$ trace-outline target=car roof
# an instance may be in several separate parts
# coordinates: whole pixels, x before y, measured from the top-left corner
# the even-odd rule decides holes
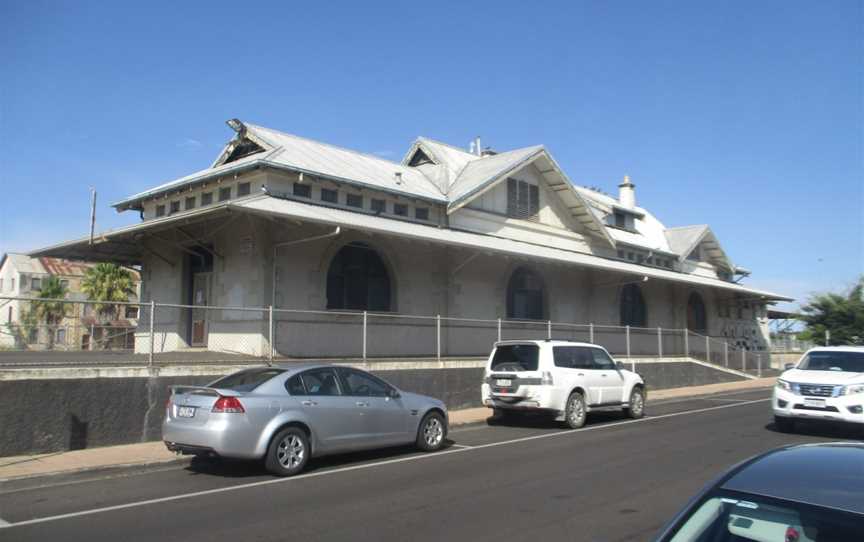
[[[842,442],[798,445],[781,448],[767,453],[744,465],[720,485],[724,489],[743,492],[864,514],[864,501],[861,497],[861,489],[864,484],[864,443],[853,443]]]
[[[846,345],[844,346],[832,346],[814,347],[806,352],[832,351],[851,352],[859,352],[864,353],[864,346],[858,346]]]
[[[526,344],[546,344],[557,345],[580,346],[598,348],[602,348],[602,346],[595,344],[584,342],[556,339],[532,340],[528,339],[526,340],[511,340],[499,341],[495,343],[495,346],[503,345]]]

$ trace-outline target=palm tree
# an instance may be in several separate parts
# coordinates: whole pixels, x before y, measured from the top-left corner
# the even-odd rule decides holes
[[[81,284],[81,290],[87,295],[89,300],[98,302],[95,307],[96,312],[104,318],[109,316],[118,321],[120,306],[112,303],[127,302],[131,294],[135,293],[133,276],[130,271],[114,264],[108,263],[100,263],[87,269]]]
[[[46,301],[35,301],[31,302],[31,311],[35,314],[37,319],[45,322],[48,326],[48,348],[53,350],[54,342],[54,330],[52,326],[60,324],[67,314],[67,303],[58,300],[66,299],[67,289],[56,276],[51,276],[42,281],[40,292],[36,297]]]

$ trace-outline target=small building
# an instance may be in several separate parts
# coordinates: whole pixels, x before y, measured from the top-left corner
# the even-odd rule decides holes
[[[786,297],[739,284],[749,272],[735,264],[708,225],[669,228],[637,202],[635,184],[625,176],[616,197],[572,183],[543,145],[498,152],[475,145],[469,151],[420,136],[399,163],[232,119],[227,123],[236,133],[208,168],[146,190],[114,204],[117,211],[140,213],[141,223],[97,235],[92,246],[85,238],[34,251],[35,255],[142,266],[142,300],[173,304],[154,315],[155,350],[164,351],[195,347],[260,355],[271,346],[283,356],[352,356],[367,351],[370,356],[416,356],[434,354],[437,346],[443,355],[483,354],[497,338],[553,335],[587,339],[617,341],[626,333],[656,347],[657,327],[669,330],[661,339],[687,343],[688,333],[711,337],[751,351],[768,349],[767,306]],[[151,348],[147,333],[139,333],[138,350]],[[274,307],[272,324],[267,307]]]
[[[0,259],[0,348],[17,349],[33,349],[84,350],[118,348],[129,349],[134,348],[134,331],[137,327],[138,306],[124,306],[115,317],[108,319],[97,313],[93,304],[83,303],[88,300],[81,287],[85,274],[95,263],[48,257],[33,257],[17,253],[6,253]],[[49,323],[38,318],[33,311],[33,303],[25,299],[13,299],[38,297],[45,280],[53,276],[57,277],[67,293],[61,321]],[[137,271],[132,270],[135,294],[131,295],[129,301],[136,302],[140,278]]]

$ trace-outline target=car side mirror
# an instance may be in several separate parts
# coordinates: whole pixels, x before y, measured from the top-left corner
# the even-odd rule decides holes
[[[625,370],[625,366],[623,362],[619,361],[617,361],[616,363],[615,361],[615,366],[618,371]]]
[[[784,366],[784,370],[789,370],[794,368],[796,364],[792,363],[786,363]]]
[[[391,388],[388,393],[388,397],[392,398],[393,399],[397,399],[401,397],[401,395],[398,390],[394,389],[396,388]]]

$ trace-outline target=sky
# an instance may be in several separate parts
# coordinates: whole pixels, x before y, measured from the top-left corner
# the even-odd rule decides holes
[[[420,134],[466,148],[473,137],[498,150],[544,144],[574,183],[599,187],[613,195],[625,173],[636,185],[637,203],[653,212],[667,227],[708,223],[734,262],[753,271],[744,284],[806,300],[811,293],[847,289],[864,270],[864,41],[864,1],[693,1],[440,2],[421,4],[414,2],[58,2],[0,1],[0,187],[0,252],[27,251],[87,234],[91,186],[98,191],[97,231],[137,222],[137,212],[116,213],[109,205],[134,193],[208,167],[233,134],[224,120],[240,119],[398,161]]]

